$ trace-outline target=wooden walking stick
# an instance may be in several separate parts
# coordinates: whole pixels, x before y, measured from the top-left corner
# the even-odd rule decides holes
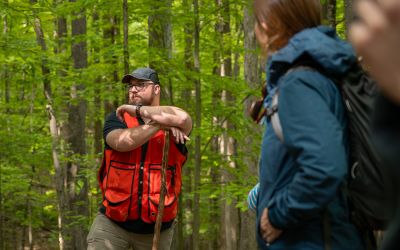
[[[159,241],[160,237],[160,232],[163,214],[164,207],[165,195],[167,191],[166,182],[166,171],[168,164],[168,157],[170,141],[169,138],[170,134],[169,130],[164,130],[165,136],[162,162],[161,173],[161,179],[160,194],[158,210],[154,232],[152,250],[158,250]]]

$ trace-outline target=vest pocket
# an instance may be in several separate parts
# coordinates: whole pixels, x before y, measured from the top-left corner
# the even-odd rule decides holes
[[[105,196],[107,203],[106,210],[106,214],[107,216],[115,221],[117,221],[121,222],[126,221],[129,215],[130,198],[130,194],[126,194],[122,195],[118,193],[114,192],[110,190],[105,191]]]
[[[178,206],[178,199],[177,195],[175,191],[175,185],[177,176],[176,173],[176,166],[168,166],[166,172],[166,181],[167,191],[165,196],[163,217],[162,221],[167,222],[172,220],[176,217]],[[159,201],[160,201],[161,179],[161,165],[151,165],[149,170],[150,174],[149,191],[148,198],[149,216],[150,221],[155,222],[157,217]]]
[[[112,161],[110,165],[109,171],[107,175],[107,181],[105,194],[106,206],[106,215],[113,220],[122,222],[128,220],[131,203],[132,191],[134,183],[135,173],[136,169],[136,165],[131,164],[127,163],[116,162]]]

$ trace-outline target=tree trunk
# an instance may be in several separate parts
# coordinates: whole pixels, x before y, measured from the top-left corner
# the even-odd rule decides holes
[[[350,25],[354,18],[354,14],[353,5],[354,0],[344,0],[344,4],[345,18],[346,38],[348,36],[348,32]]]
[[[93,126],[94,136],[93,149],[95,156],[95,169],[90,171],[97,171],[101,164],[102,159],[103,145],[103,135],[102,114],[103,110],[100,104],[103,103],[102,96],[104,82],[100,73],[95,79],[96,84],[94,86],[94,108],[92,105],[93,121]],[[92,222],[97,213],[98,209],[98,203],[101,198],[101,192],[98,192],[94,196],[93,193],[91,198],[90,196],[89,217],[89,222]],[[94,42],[92,46],[93,52],[93,59],[94,67],[100,63],[100,50],[101,44]],[[101,34],[101,31],[99,23],[99,14],[97,8],[94,9],[92,16],[93,23],[92,27],[95,31],[96,34]],[[99,191],[97,181],[89,182],[90,185],[89,190],[95,187]]]
[[[103,47],[116,47],[116,36],[118,32],[117,28],[117,17],[111,15],[111,14],[107,13],[104,17],[104,26],[110,28],[104,28],[103,32],[104,36],[104,42]],[[113,69],[111,73],[111,78],[114,82],[108,83],[107,82],[106,89],[107,92],[112,93],[117,90],[114,83],[117,83],[119,78],[117,70],[118,68],[118,63],[116,59],[116,55],[114,54],[110,56],[105,55],[104,60],[109,66],[109,67]],[[105,112],[106,115],[115,110],[119,102],[115,99],[113,99],[113,95],[109,95],[103,103]]]
[[[55,169],[55,181],[58,203],[58,210],[59,246],[61,250],[65,249],[65,238],[70,237],[67,233],[67,225],[66,216],[69,209],[69,202],[65,185],[67,176],[66,171],[66,165],[59,160],[61,141],[60,131],[63,131],[62,126],[57,124],[62,124],[57,118],[55,108],[53,105],[53,98],[51,86],[52,85],[48,84],[45,87],[45,94],[47,101],[47,109],[49,120],[49,124],[52,141],[53,161]],[[57,44],[55,48],[55,53],[62,57],[65,55],[67,49],[66,45],[67,29],[67,22],[65,16],[57,16],[56,21],[56,32],[55,37]],[[68,64],[63,61],[57,71],[59,78],[64,80],[67,75]],[[62,4],[62,0],[55,0],[56,5]],[[66,108],[62,108],[63,112],[66,112]]]
[[[94,121],[94,153],[97,155],[101,154],[103,147],[102,120],[100,115],[97,114],[101,111],[97,108],[94,112],[96,113]],[[102,90],[101,85],[102,81],[101,76],[97,76],[95,80],[97,84],[95,84],[94,89],[95,94],[94,97],[94,103],[99,104],[102,102],[101,97]],[[95,65],[100,64],[100,44],[94,43],[92,47],[94,51],[93,61]],[[97,24],[92,26],[97,34],[101,33],[100,29],[100,25],[97,25],[99,19],[99,15],[96,9],[92,15],[93,23]],[[97,165],[99,165],[101,159],[97,159]]]
[[[219,219],[224,215],[224,211],[221,200],[220,202],[218,197],[213,197],[210,195],[217,192],[221,194],[221,175],[220,173],[221,169],[216,167],[212,166],[209,171],[211,180],[210,192],[209,205],[209,215],[211,228],[209,228],[207,237],[208,239],[208,250],[220,249],[221,242],[225,242],[225,229],[223,226],[223,222]],[[213,52],[213,65],[214,65],[212,73],[216,78],[221,76],[221,54],[224,48],[221,48],[222,42],[221,43],[220,24],[220,20],[218,20],[215,25],[214,29],[216,34],[217,34],[219,47],[216,48]],[[220,138],[218,135],[213,135],[211,142],[211,151],[213,155],[218,156],[220,155],[219,149],[221,136]],[[212,90],[212,103],[214,107],[218,107],[221,97],[221,91],[217,88]],[[215,130],[219,129],[221,125],[219,120],[224,119],[217,114],[213,114],[211,121],[211,127]]]
[[[190,228],[193,228],[193,221],[186,218],[184,215],[193,213],[193,199],[191,199],[189,195],[193,192],[192,186],[193,182],[192,180],[193,172],[191,167],[187,164],[183,169],[183,176],[187,176],[190,178],[183,178],[183,191],[180,196],[180,201],[179,222],[178,226],[177,249],[180,250],[188,250],[193,249],[193,234],[188,232],[184,233],[184,225],[186,225]],[[186,86],[183,90],[183,97],[184,103],[189,104],[188,107],[192,107],[193,100],[192,102],[191,92],[194,86],[189,84],[194,82],[192,74],[194,69],[193,52],[193,23],[190,18],[188,21],[185,21],[183,29],[185,40],[184,51],[185,73],[185,79],[188,84]],[[193,12],[192,6],[192,2],[189,2],[189,0],[182,0],[182,6],[186,15]],[[182,202],[184,194],[189,194],[184,202]],[[193,146],[189,145],[189,150]]]
[[[196,72],[195,87],[195,129],[201,129],[201,84],[199,76],[200,70],[200,57],[199,53],[200,48],[199,44],[200,40],[200,31],[199,8],[199,4],[198,0],[193,0],[194,14],[194,71]],[[194,186],[194,200],[193,223],[193,250],[199,250],[200,242],[200,237],[199,233],[200,225],[200,195],[199,190],[200,186],[201,160],[201,137],[199,133],[195,135],[195,153]]]
[[[5,217],[5,213],[3,207],[3,203],[2,182],[2,164],[0,164],[0,249],[5,249]],[[9,91],[9,78],[8,73],[7,64],[4,64],[3,68],[4,90],[4,97],[5,103],[7,107],[5,111],[7,113],[9,113],[8,106],[10,100]],[[5,44],[9,44],[7,43],[8,29],[8,16],[4,15],[3,25],[4,25],[3,29],[3,33],[5,38]],[[5,4],[8,5],[8,0],[5,0]]]
[[[223,77],[232,77],[232,57],[230,37],[231,37],[230,12],[230,4],[228,0],[216,0],[216,4],[219,10],[220,8],[219,21],[217,27],[220,38],[220,46],[222,53],[222,62],[220,75]],[[232,250],[236,250],[238,241],[239,233],[238,211],[236,208],[236,200],[232,200],[231,203],[224,199],[222,214],[222,225],[224,228],[223,232],[225,233],[224,241],[222,245],[222,249]],[[228,163],[226,167],[232,168],[236,168],[236,164],[233,160],[236,154],[236,140],[228,135],[228,131],[233,131],[235,128],[228,118],[222,124],[224,131],[221,139],[220,152],[224,157]],[[235,103],[235,99],[229,89],[222,91],[221,98],[222,102],[227,106]],[[221,182],[227,185],[233,178],[227,169],[223,169],[221,172]],[[226,188],[223,188],[222,196],[227,198]]]
[[[5,63],[4,62],[3,70],[5,86],[4,89],[4,96],[6,105],[6,109],[5,112],[8,113],[10,111],[8,106],[10,102],[10,81],[8,69],[8,65]],[[5,38],[5,44],[7,44],[9,30],[8,17],[6,14],[4,17],[3,25],[4,25],[3,29],[3,33]],[[8,0],[6,0],[5,3],[6,6],[8,6]]]
[[[86,153],[85,130],[86,106],[86,101],[83,96],[83,91],[86,89],[83,83],[75,82],[71,87],[71,101],[68,107],[68,123],[66,127],[66,139],[72,153],[67,164],[68,170],[67,186],[69,199],[71,206],[71,215],[68,220],[74,225],[70,227],[71,237],[67,246],[73,249],[86,249],[86,238],[87,232],[86,227],[87,223],[86,220],[88,216],[88,186],[87,179],[84,173],[84,166],[81,162]],[[71,50],[74,70],[79,73],[87,67],[86,31],[86,15],[84,10],[80,10],[73,15],[77,18],[73,18],[71,26],[72,30],[72,46]],[[84,216],[80,223],[76,221],[79,216]],[[72,161],[72,157],[80,159]],[[77,186],[78,181],[81,185]],[[70,1],[75,3],[75,0]]]
[[[129,72],[129,55],[128,36],[129,35],[128,28],[129,23],[128,20],[128,5],[127,0],[123,0],[123,37],[124,43],[123,41],[124,47],[124,74],[128,74]]]
[[[64,181],[63,169],[60,163],[59,158],[59,138],[58,131],[57,122],[55,114],[53,107],[53,100],[51,88],[51,83],[49,79],[49,75],[50,71],[47,64],[47,60],[43,55],[42,59],[41,66],[43,78],[43,84],[44,94],[47,101],[47,109],[49,121],[49,127],[52,140],[52,150],[53,162],[55,170],[55,183],[57,195],[58,204],[59,220],[59,247],[61,250],[65,249],[65,239],[67,236],[65,232],[65,209],[67,202],[65,194],[63,185]],[[35,18],[34,19],[34,29],[36,34],[36,38],[37,42],[41,49],[44,54],[47,53],[47,47],[45,42],[40,20],[34,11]],[[35,0],[31,0],[32,5],[37,2]]]
[[[336,31],[336,23],[337,25],[336,18],[336,0],[327,0],[327,16],[328,22],[330,27],[334,28]]]
[[[28,238],[28,248],[29,250],[33,250],[33,246],[32,217],[32,201],[30,196],[26,197],[26,218],[27,216],[28,225],[26,229],[27,230]],[[28,194],[32,192],[33,182],[37,174],[34,165],[32,165],[31,168],[30,181],[28,190]],[[25,248],[25,243],[26,236],[24,235],[22,238],[23,243],[22,246],[24,250]],[[33,133],[32,129],[30,129],[32,134]],[[32,106],[30,112],[32,113]],[[24,232],[25,233],[25,229]]]
[[[172,95],[171,70],[170,61],[172,54],[172,36],[171,13],[171,8],[172,0],[150,0],[151,12],[148,18],[149,38],[148,42],[149,56],[149,66],[158,72],[161,79],[165,79],[165,81],[161,83],[162,87],[161,102],[167,102],[172,105],[173,101]]]
[[[258,58],[256,41],[254,31],[254,24],[255,20],[251,5],[249,4],[244,7],[244,18],[243,22],[244,34],[244,46],[245,50],[244,57],[244,78],[250,89],[254,89],[259,85],[260,79]],[[239,243],[239,250],[257,249],[255,223],[255,212],[248,210],[241,213],[240,223],[241,225],[241,229]],[[246,137],[242,149],[241,149],[247,157],[245,158],[244,161],[248,168],[250,175],[257,175],[257,157],[248,157],[251,156],[251,149],[245,146],[244,145],[250,145],[254,144],[254,136],[251,135]],[[245,102],[244,115],[248,117],[249,116],[248,111],[250,107],[251,103],[254,99],[247,99]],[[258,125],[253,125],[253,128],[249,131],[258,131],[262,129],[255,127]]]

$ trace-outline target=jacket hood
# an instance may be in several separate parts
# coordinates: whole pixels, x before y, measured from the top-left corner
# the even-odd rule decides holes
[[[338,37],[333,29],[325,26],[319,26],[317,27],[305,29],[296,34],[289,40],[288,44],[277,52],[273,54],[268,58],[267,69],[267,80],[271,87],[277,84],[277,80],[300,58],[306,58],[326,72],[335,77],[339,77],[342,75],[356,62],[357,58],[351,45]]]

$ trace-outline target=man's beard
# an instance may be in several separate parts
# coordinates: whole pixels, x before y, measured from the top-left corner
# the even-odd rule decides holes
[[[134,105],[150,106],[151,104],[151,100],[147,100],[140,97],[136,97],[138,98],[134,98],[133,100],[129,99],[129,104]]]

